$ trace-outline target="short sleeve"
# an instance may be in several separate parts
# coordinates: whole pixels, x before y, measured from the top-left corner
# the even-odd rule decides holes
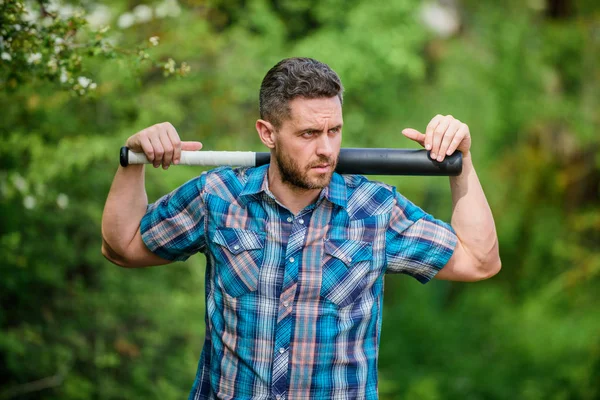
[[[148,206],[146,212],[141,222],[141,238],[151,252],[165,259],[173,261],[184,261],[192,255],[203,250],[206,244],[205,235],[205,206],[201,195],[204,178],[204,174],[187,182],[178,188]]]
[[[395,203],[391,213],[390,224],[386,233],[386,241],[387,273],[403,273],[413,277],[422,283],[426,283],[430,280],[445,266],[452,255],[457,243],[457,237],[453,228],[448,224],[430,215],[398,193],[394,191]]]

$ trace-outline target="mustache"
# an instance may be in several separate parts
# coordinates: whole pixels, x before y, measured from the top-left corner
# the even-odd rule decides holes
[[[316,167],[321,165],[326,164],[334,166],[337,165],[337,158],[333,159],[335,158],[320,157],[318,160],[308,166],[308,168],[311,168]]]

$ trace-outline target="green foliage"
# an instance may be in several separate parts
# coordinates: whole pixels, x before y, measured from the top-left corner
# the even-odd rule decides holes
[[[108,25],[93,30],[85,17],[85,8],[74,9],[70,6],[46,0],[40,0],[35,4],[18,0],[7,0],[0,3],[0,48],[2,63],[0,67],[0,88],[12,90],[31,80],[46,80],[64,88],[71,88],[75,94],[83,96],[96,89],[97,84],[81,74],[85,71],[84,60],[91,57],[103,57],[109,59],[128,58],[132,66],[149,61],[153,66],[162,68],[165,76],[173,75],[183,76],[190,71],[188,63],[183,63],[178,67],[173,59],[169,58],[165,63],[159,63],[151,58],[147,50],[159,44],[159,38],[154,35],[133,50],[115,46],[107,33],[109,29]]]
[[[281,58],[295,55],[316,57],[338,70],[346,88],[344,107],[344,145],[348,147],[412,147],[399,131],[406,126],[422,130],[435,114],[451,114],[471,126],[475,164],[496,219],[504,270],[490,281],[476,284],[433,282],[424,287],[406,278],[388,276],[379,369],[381,399],[596,399],[600,397],[600,321],[597,311],[600,276],[600,175],[599,140],[600,46],[597,33],[600,11],[595,1],[461,2],[455,14],[460,28],[444,32],[423,22],[424,4],[415,0],[373,1],[308,0],[188,1],[58,3],[45,1],[25,3],[7,0],[1,2],[0,129],[0,255],[2,259],[0,292],[0,399],[56,399],[185,398],[192,384],[204,334],[204,260],[198,256],[178,265],[138,270],[121,269],[102,259],[100,225],[102,209],[116,166],[118,149],[129,135],[154,123],[171,121],[183,139],[203,141],[206,150],[261,150],[253,125],[257,115],[258,88],[265,72]],[[387,181],[435,216],[449,220],[451,209],[447,179],[388,177]],[[200,172],[186,167],[148,171],[146,185],[151,201]],[[90,23],[101,9],[107,16],[108,30]],[[25,10],[38,10],[34,19]],[[60,14],[69,4],[70,14]]]

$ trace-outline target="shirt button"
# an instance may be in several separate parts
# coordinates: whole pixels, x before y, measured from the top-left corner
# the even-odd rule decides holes
[[[352,262],[352,258],[350,257],[348,257],[347,260],[348,262]]]
[[[295,261],[294,257],[290,257],[289,260],[290,263],[293,263]]]
[[[280,395],[276,395],[276,400],[281,400],[283,397]]]
[[[239,250],[240,248],[240,246],[239,245],[235,245],[233,248],[235,249],[233,250]]]
[[[279,351],[282,355],[285,351],[285,349],[284,348],[280,348]]]
[[[284,307],[288,307],[289,306],[289,302],[287,301],[286,301],[283,303]]]
[[[287,220],[287,222],[292,222],[293,219],[290,217],[288,217]]]
[[[304,220],[302,219],[301,218],[298,222],[301,224],[304,224]]]

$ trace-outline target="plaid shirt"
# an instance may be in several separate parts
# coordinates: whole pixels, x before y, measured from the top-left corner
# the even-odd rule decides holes
[[[457,237],[449,225],[434,218],[410,202],[392,187],[360,176],[334,174],[328,187],[323,190],[316,202],[295,215],[278,202],[268,189],[267,166],[243,169],[217,168],[191,180],[149,206],[141,224],[143,240],[151,251],[167,260],[184,260],[198,252],[206,254],[206,333],[204,346],[190,399],[377,399],[377,363],[381,324],[384,272],[409,274],[423,283],[431,279],[447,262],[453,253]]]

